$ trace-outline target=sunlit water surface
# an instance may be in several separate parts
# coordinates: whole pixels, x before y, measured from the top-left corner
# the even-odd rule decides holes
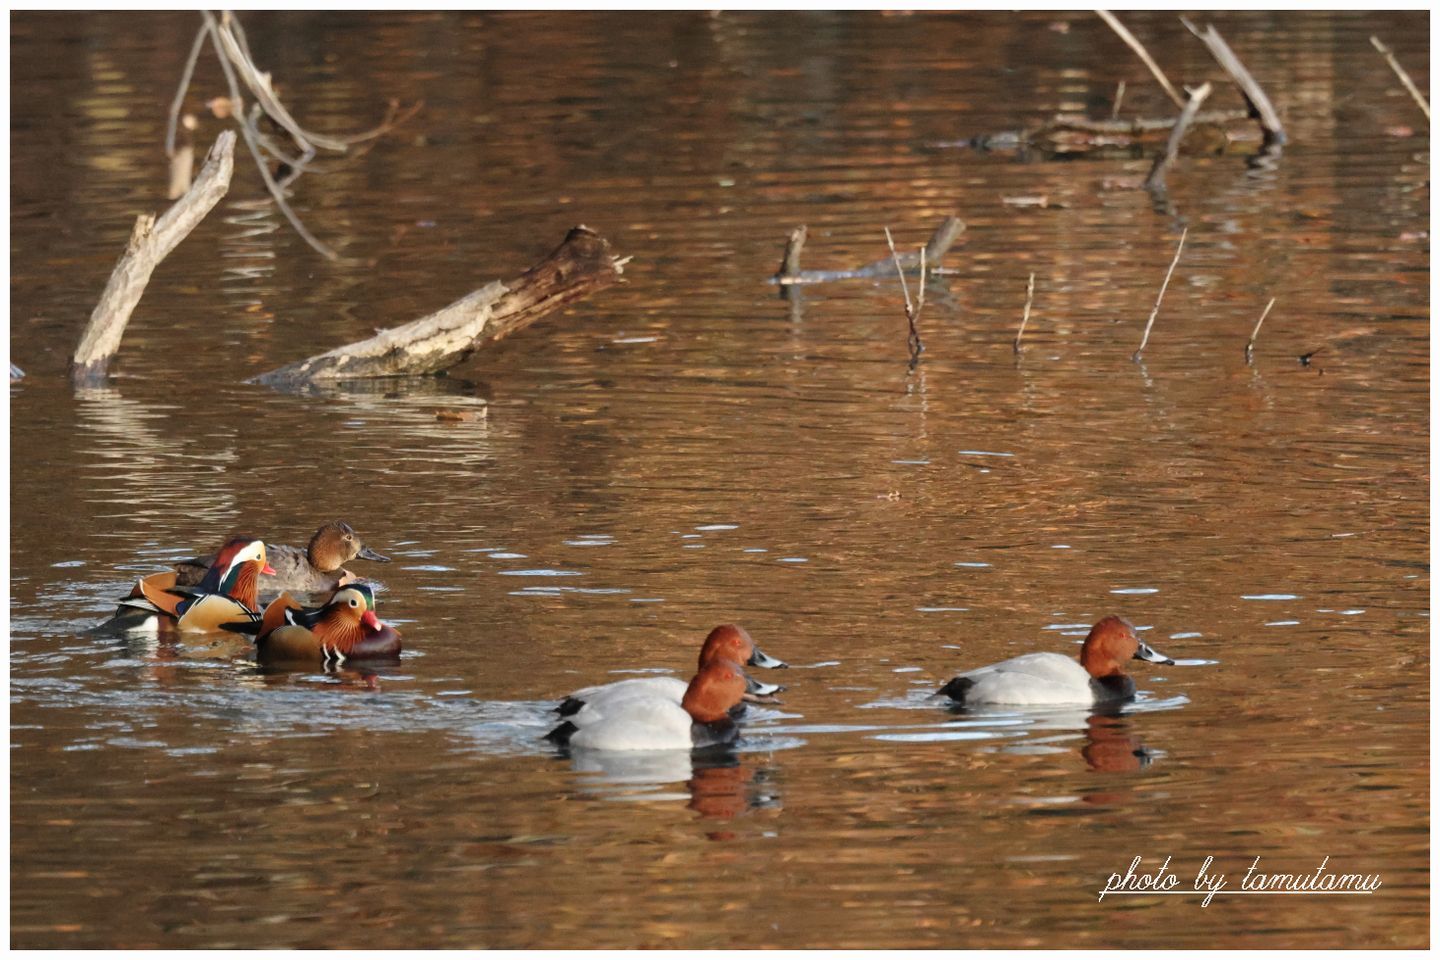
[[[1108,117],[1117,80],[1129,83],[1122,115],[1164,116],[1174,109],[1099,19],[1069,15],[245,15],[251,46],[303,123],[334,132],[373,125],[391,96],[424,110],[367,152],[300,181],[293,202],[313,230],[361,262],[337,267],[312,254],[269,207],[243,154],[229,199],[159,270],[132,321],[108,387],[71,392],[64,363],[137,214],[164,207],[164,116],[196,23],[191,15],[12,17],[11,353],[29,376],[11,389],[11,935],[14,946],[735,946],[739,947],[1422,946],[1428,942],[1428,137],[1423,119],[1366,39],[1379,32],[1428,89],[1427,15],[1221,15],[1216,22],[1280,105],[1293,141],[1274,169],[1247,169],[1254,141],[1179,161],[1167,211],[1128,188],[1150,162],[1126,153],[1058,162],[944,145],[1077,110]],[[405,632],[404,661],[378,674],[260,673],[244,643],[90,635],[132,579],[245,529],[291,544],[338,515],[394,562],[354,566],[384,581],[380,612]],[[438,308],[490,279],[515,277],[579,222],[600,231],[629,262],[625,283],[542,321],[438,380],[298,397],[243,384],[244,378]],[[561,756],[542,740],[555,698],[578,686],[651,670],[686,675],[705,631],[738,621],[791,666],[782,703],[757,712],[735,751],[708,756]],[[929,694],[959,669],[1031,650],[1074,652],[1089,623],[1111,611],[1132,619],[1177,665],[1135,664],[1142,699],[1123,713],[951,713]],[[920,316],[926,353],[908,372],[901,293],[892,281],[822,285],[787,303],[768,282],[789,229],[808,224],[807,267],[850,267],[884,255],[883,227],[909,248],[952,212],[969,224]],[[1096,897],[1138,855],[1189,880],[1207,856],[1237,879],[1257,856],[1273,871],[1379,873],[1372,897]],[[1240,104],[1204,50],[1170,14],[1126,16],[1178,81],[1217,81],[1216,107]],[[1190,235],[1142,363],[1130,359],[1183,226]],[[1032,271],[1037,291],[1021,357],[1010,348]],[[1242,346],[1268,298],[1279,298],[1247,367]],[[224,91],[207,53],[191,105]]]

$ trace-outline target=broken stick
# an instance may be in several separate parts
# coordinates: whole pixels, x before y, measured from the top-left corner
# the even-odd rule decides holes
[[[1170,134],[1164,151],[1156,160],[1144,183],[1145,188],[1153,192],[1163,192],[1166,188],[1165,178],[1167,171],[1178,155],[1178,150],[1185,135],[1195,118],[1201,105],[1212,91],[1212,85],[1208,82],[1189,92],[1190,96]]]
[[[920,266],[919,286],[916,301],[912,302],[905,278],[905,272],[888,226],[885,232],[893,263],[901,285],[905,303],[905,313],[908,325],[907,345],[910,353],[909,369],[914,371],[924,347],[918,328],[918,319],[924,304],[926,278],[926,250],[922,247],[919,252]]]
[[[78,385],[92,385],[104,380],[109,361],[118,348],[129,318],[141,298],[153,272],[160,263],[205,217],[228,191],[233,169],[233,156],[236,139],[234,131],[223,131],[212,146],[204,165],[187,192],[161,217],[146,213],[138,218],[125,251],[118,261],[82,335],[71,361],[71,379]]]
[[[1213,25],[1208,24],[1203,32],[1187,19],[1181,16],[1182,23],[1207,46],[1214,58],[1229,75],[1241,92],[1253,116],[1257,119],[1265,134],[1264,147],[1283,146],[1288,140],[1277,112],[1262,88],[1235,54]]]
[[[626,261],[613,257],[607,240],[585,226],[576,226],[547,258],[511,282],[494,281],[440,310],[408,324],[385,330],[374,336],[262,374],[247,381],[292,390],[315,382],[435,374],[456,365],[484,344],[498,340],[569,303],[620,282]]]

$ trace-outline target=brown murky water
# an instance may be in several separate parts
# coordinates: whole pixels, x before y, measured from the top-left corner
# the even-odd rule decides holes
[[[1429,140],[1423,118],[1366,40],[1378,32],[1428,88],[1427,14],[1219,14],[1215,21],[1279,104],[1293,141],[1274,169],[1247,169],[1254,142],[1183,160],[1170,177],[1173,213],[1116,184],[1149,164],[1126,154],[1050,162],[941,145],[1077,109],[1105,117],[1117,80],[1128,81],[1125,116],[1172,111],[1130,54],[1090,15],[814,15],[246,15],[252,47],[304,123],[333,132],[369,126],[392,97],[426,106],[402,131],[300,183],[294,201],[315,231],[367,265],[335,267],[312,254],[265,204],[255,171],[239,161],[232,195],[159,271],[131,324],[110,386],[72,393],[64,363],[137,213],[162,207],[164,113],[196,22],[190,15],[14,15],[12,23],[11,352],[29,376],[11,389],[11,937],[24,947],[411,946],[1424,946],[1428,941]],[[404,629],[408,655],[370,690],[353,675],[259,674],[244,647],[87,635],[133,578],[245,528],[290,543],[337,514],[396,562],[359,567],[385,581],[381,613]],[[537,260],[576,222],[594,226],[628,257],[627,283],[555,315],[437,381],[298,398],[243,384],[243,378],[426,312]],[[555,696],[628,670],[685,671],[705,630],[733,619],[791,664],[784,706],[764,711],[732,756],[569,760],[540,741]],[[949,714],[926,695],[958,669],[1034,649],[1069,651],[1090,621],[1111,610],[1132,618],[1177,666],[1136,665],[1142,700],[1121,716]],[[914,245],[952,211],[970,225],[921,316],[927,353],[908,373],[900,297],[892,281],[816,286],[795,310],[767,285],[790,227],[809,224],[808,267],[848,267],[882,255],[884,225]],[[1263,871],[1378,873],[1384,885],[1370,897],[1096,897],[1138,855],[1189,880],[1209,855],[1234,885],[1257,856]],[[1170,14],[1126,16],[1178,81],[1217,80],[1216,107],[1239,105],[1205,51]],[[1190,236],[1142,365],[1129,360],[1182,227]],[[1030,271],[1038,283],[1023,358],[1010,351]],[[1274,297],[1252,367],[1241,350],[1261,307]],[[438,406],[484,411],[470,423],[437,423]],[[207,59],[193,100],[223,89]]]

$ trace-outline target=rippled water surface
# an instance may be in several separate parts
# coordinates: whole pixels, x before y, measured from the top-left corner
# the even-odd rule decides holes
[[[1429,140],[1425,121],[1366,38],[1378,32],[1428,89],[1427,14],[1217,14],[1214,20],[1277,102],[1292,140],[1277,165],[1248,166],[1255,136],[1178,161],[1167,206],[1132,188],[1155,149],[1057,160],[952,145],[1071,111],[1104,118],[1123,79],[1122,116],[1165,116],[1175,109],[1100,20],[1080,13],[966,15],[245,14],[251,48],[303,123],[330,132],[373,126],[392,97],[425,107],[399,130],[297,184],[293,206],[354,264],[321,260],[277,217],[243,154],[229,198],[160,268],[132,320],[107,387],[72,391],[65,362],[138,213],[164,207],[164,116],[196,24],[192,15],[15,15],[11,22],[11,354],[28,375],[11,389],[11,935],[14,946],[832,946],[1425,946],[1428,941]],[[405,632],[404,661],[378,674],[260,673],[244,642],[89,635],[133,579],[245,529],[290,544],[339,515],[394,562],[354,566],[384,582],[380,613]],[[438,308],[491,279],[515,277],[584,222],[631,260],[625,282],[543,320],[438,379],[296,397],[243,383],[247,377]],[[649,670],[686,675],[706,630],[740,622],[790,668],[783,703],[760,710],[735,751],[717,756],[562,757],[542,741],[553,700],[576,687]],[[1120,713],[949,713],[928,695],[958,670],[1034,649],[1073,652],[1091,621],[1123,613],[1178,664],[1135,664],[1142,700]],[[883,256],[885,225],[910,248],[953,212],[969,224],[920,315],[926,354],[908,371],[901,294],[891,279],[819,285],[786,302],[768,282],[792,227],[809,225],[806,267],[848,268]],[[1384,885],[1370,897],[1107,897],[1098,890],[1138,855],[1190,879],[1208,855],[1237,882],[1245,870],[1378,873]],[[1214,107],[1241,105],[1202,46],[1169,14],[1125,16],[1179,82],[1215,81]],[[1141,365],[1130,360],[1183,227],[1190,233]],[[1010,348],[1032,271],[1037,285],[1022,356]],[[224,91],[206,58],[189,107]],[[1269,298],[1278,298],[1247,367],[1243,344]]]

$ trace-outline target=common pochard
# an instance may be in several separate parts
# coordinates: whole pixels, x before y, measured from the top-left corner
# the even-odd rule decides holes
[[[1078,662],[1060,653],[1036,653],[1023,655],[958,675],[937,692],[967,707],[987,705],[1052,706],[1116,703],[1135,698],[1135,683],[1125,672],[1123,664],[1131,658],[1170,665],[1175,662],[1139,640],[1132,625],[1121,617],[1111,615],[1094,624],[1084,642]]]
[[[585,688],[570,695],[557,707],[560,716],[570,716],[587,704],[599,706],[636,696],[658,697],[679,704],[688,688],[687,681],[674,677],[647,677],[628,679]],[[785,668],[788,664],[761,651],[746,630],[734,624],[723,624],[715,628],[707,635],[698,658],[697,669],[701,669],[712,660],[723,659],[736,663],[768,669]],[[761,683],[748,678],[746,698],[771,695],[783,691],[784,686]]]

